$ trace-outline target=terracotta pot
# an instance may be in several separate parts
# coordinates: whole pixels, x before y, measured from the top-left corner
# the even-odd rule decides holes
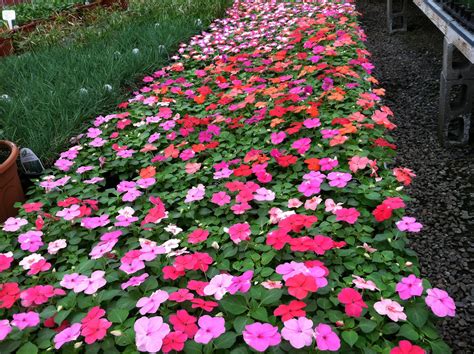
[[[128,0],[100,0],[100,3],[105,7],[119,6],[121,9],[126,10],[128,7]]]
[[[12,55],[14,51],[13,43],[13,39],[11,37],[3,38],[0,37],[0,57]]]
[[[19,154],[19,150],[16,145],[8,141],[0,140],[0,150],[9,152],[7,159],[0,164],[0,223],[4,222],[9,217],[17,215],[17,211],[14,207],[14,203],[24,201],[24,195],[18,174],[16,160]]]

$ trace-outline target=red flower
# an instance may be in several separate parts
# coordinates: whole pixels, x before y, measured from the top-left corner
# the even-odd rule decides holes
[[[190,290],[194,290],[197,294],[201,296],[205,296],[203,289],[210,283],[201,281],[194,280],[190,280],[187,285],[187,288]]]
[[[14,259],[13,257],[8,257],[8,256],[4,254],[0,254],[0,272],[2,272],[5,270],[9,269]]]
[[[362,314],[362,309],[368,307],[363,300],[361,295],[355,290],[351,288],[344,288],[338,295],[338,299],[341,303],[345,305],[345,312],[348,316],[353,317],[358,317]]]
[[[297,161],[297,156],[291,155],[284,155],[275,158],[278,164],[283,167],[288,167],[291,165],[295,164]]]
[[[295,317],[302,317],[306,315],[306,312],[302,308],[306,307],[306,303],[301,301],[296,300],[292,300],[287,306],[283,304],[277,307],[274,311],[274,315],[277,316],[281,316],[281,320],[284,322],[289,320]]]
[[[183,270],[178,270],[173,266],[166,266],[162,268],[163,275],[165,280],[169,279],[174,280],[178,279],[180,277],[185,275],[185,271]]]
[[[85,337],[85,343],[90,344],[102,339],[106,336],[107,329],[113,324],[104,318],[102,318],[105,314],[104,310],[97,306],[90,310],[88,314],[83,319],[81,322],[82,326],[81,331],[81,335]]]
[[[327,251],[331,249],[336,246],[335,245],[334,241],[330,238],[326,236],[320,235],[316,235],[313,240],[312,249],[316,254],[320,255],[324,255],[326,251]]]
[[[275,106],[274,108],[269,111],[270,116],[282,117],[287,111],[288,110],[284,107],[280,106]]]
[[[8,283],[0,284],[0,308],[11,308],[15,302],[19,299],[20,295],[20,291],[19,287],[17,283],[11,282],[12,283]]]
[[[200,243],[200,242],[204,241],[208,238],[209,234],[209,231],[201,229],[197,229],[193,231],[188,235],[188,242],[192,244]]]
[[[192,308],[200,308],[207,312],[211,312],[214,308],[218,306],[218,303],[216,302],[210,301],[206,301],[202,299],[198,298],[195,298],[191,300],[192,304]]]
[[[303,274],[298,274],[286,280],[285,284],[288,288],[288,293],[293,296],[300,300],[306,297],[309,292],[317,292],[317,285],[314,278],[312,276],[308,276]]]
[[[390,354],[426,354],[425,350],[418,346],[414,345],[410,342],[407,340],[403,340],[399,342],[399,346],[392,349],[391,348]]]
[[[398,182],[402,183],[405,185],[409,185],[412,181],[412,177],[416,177],[416,174],[411,170],[407,168],[394,168],[393,173],[396,178]]]
[[[392,216],[392,209],[389,205],[383,204],[381,204],[376,207],[376,208],[372,213],[375,218],[378,222],[381,222],[388,219]]]
[[[197,318],[191,315],[185,310],[184,310],[179,310],[174,314],[169,317],[169,321],[174,327],[175,331],[179,331],[185,334],[189,338],[193,338],[199,327],[196,324]]]
[[[277,230],[272,231],[267,234],[266,243],[266,244],[271,246],[275,249],[277,250],[281,250],[290,240],[291,242],[291,237],[288,235],[286,231],[281,229],[277,229]]]
[[[167,335],[166,336],[163,340],[162,350],[165,354],[174,350],[179,352],[180,351],[184,349],[184,346],[187,339],[187,335],[183,333],[178,331],[179,332],[172,332]]]
[[[191,300],[195,297],[194,296],[188,289],[179,289],[178,291],[174,292],[169,295],[169,300],[172,301],[178,302],[182,302],[186,301]]]
[[[25,212],[29,213],[37,211],[39,211],[43,205],[43,203],[39,202],[34,203],[23,204],[23,206],[22,206],[25,211]]]

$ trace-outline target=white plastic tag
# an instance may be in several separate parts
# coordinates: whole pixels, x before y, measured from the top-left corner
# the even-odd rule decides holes
[[[7,21],[8,25],[10,29],[13,29],[13,22],[16,18],[16,14],[15,10],[3,10],[2,12],[2,16],[3,20]]]

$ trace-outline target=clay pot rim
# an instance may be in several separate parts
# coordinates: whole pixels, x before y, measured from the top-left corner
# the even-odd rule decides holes
[[[9,156],[6,160],[6,161],[1,164],[0,165],[0,174],[2,174],[8,171],[12,165],[16,163],[16,160],[19,154],[19,150],[17,146],[13,143],[9,141],[4,140],[0,140],[0,146],[6,146],[11,149],[9,150],[11,151]]]

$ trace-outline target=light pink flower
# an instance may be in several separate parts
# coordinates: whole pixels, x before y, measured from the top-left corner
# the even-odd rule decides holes
[[[22,250],[32,252],[36,252],[43,244],[42,238],[43,232],[39,231],[31,230],[19,235],[18,240],[18,242],[22,245],[20,246]]]
[[[65,220],[69,221],[81,215],[80,206],[76,204],[75,204],[61,210],[56,213],[56,216],[63,218]]]
[[[89,284],[89,279],[87,276],[78,274],[79,273],[73,273],[71,274],[65,274],[62,279],[60,283],[61,286],[67,289],[70,289],[77,293],[84,291],[88,286]]]
[[[403,232],[405,231],[409,232],[413,232],[415,233],[419,232],[422,228],[423,227],[421,223],[416,222],[416,219],[412,217],[408,217],[404,216],[400,221],[396,222],[396,225],[399,230]]]
[[[336,204],[333,199],[326,199],[325,202],[325,211],[334,213],[338,210],[342,209],[342,207],[343,203],[338,203]]]
[[[275,198],[275,193],[272,191],[262,187],[262,188],[257,189],[254,196],[254,199],[258,201],[273,201]]]
[[[327,177],[329,181],[329,185],[332,187],[342,188],[345,187],[352,178],[351,174],[350,173],[336,172],[330,172]]]
[[[98,290],[98,289],[104,287],[107,282],[104,277],[105,273],[104,271],[94,271],[88,279],[88,283],[86,288],[83,293],[90,295],[95,294]]]
[[[220,317],[213,317],[206,315],[199,318],[198,322],[199,328],[194,337],[195,342],[203,344],[207,344],[213,339],[217,338],[225,332],[225,322],[224,318]]]
[[[159,316],[155,316],[150,318],[142,317],[135,321],[134,328],[136,339],[136,345],[138,350],[143,352],[147,352],[154,353],[160,351],[162,346],[164,337],[170,333],[170,329],[169,325],[163,322],[163,318]]]
[[[69,342],[74,341],[80,336],[81,329],[81,325],[80,323],[76,323],[71,326],[66,328],[60,332],[56,334],[53,340],[55,344],[55,349],[59,349],[65,344]]]
[[[370,280],[366,280],[356,275],[352,275],[353,278],[356,278],[351,282],[356,285],[354,286],[359,289],[365,289],[373,291],[378,290],[379,290],[374,282]]]
[[[412,297],[417,296],[421,296],[423,290],[422,279],[417,278],[413,273],[407,277],[402,278],[400,282],[396,286],[396,290],[402,300],[406,300]]]
[[[54,241],[53,241],[48,244],[48,253],[53,255],[58,253],[58,251],[62,249],[67,247],[67,241],[64,239],[59,239]]]
[[[322,351],[338,351],[340,348],[340,340],[338,336],[332,329],[329,325],[321,323],[315,329],[315,336],[316,340],[317,348]]]
[[[383,299],[374,304],[374,309],[381,315],[386,315],[392,320],[396,322],[400,320],[405,321],[407,318],[406,314],[403,312],[404,308],[400,304],[395,301],[388,299]]]
[[[288,200],[288,208],[298,208],[303,204],[299,199],[295,198],[292,198]]]
[[[271,346],[275,346],[281,343],[281,336],[278,331],[278,327],[272,325],[268,323],[255,322],[254,324],[246,325],[244,331],[242,332],[244,340],[250,347],[260,352],[264,352]]]
[[[316,210],[318,205],[322,202],[322,200],[320,196],[315,196],[305,201],[304,208],[307,210]]]
[[[203,290],[205,295],[209,296],[214,295],[215,299],[221,300],[228,290],[227,289],[232,283],[233,276],[226,274],[218,274],[212,278],[208,285]]]
[[[284,322],[284,327],[281,332],[282,337],[286,340],[288,340],[293,347],[299,349],[311,345],[313,339],[314,333],[313,328],[313,321],[304,317],[299,317],[298,319],[294,318]]]
[[[197,187],[193,187],[188,191],[186,196],[185,203],[190,203],[194,201],[198,201],[203,199],[205,195],[205,186],[199,183]]]
[[[162,303],[169,299],[169,294],[165,291],[161,290],[157,290],[148,297],[143,297],[137,301],[137,307],[140,308],[140,314],[144,315],[148,313],[156,313]]]
[[[131,286],[134,287],[141,285],[149,276],[149,274],[148,273],[144,273],[144,274],[130,278],[127,282],[122,283],[121,286],[122,290],[124,290]]]
[[[446,291],[437,288],[427,289],[427,295],[425,299],[426,304],[429,306],[434,314],[439,317],[447,317],[445,316],[454,317],[455,313],[456,306],[453,299],[450,297]]]
[[[26,219],[9,217],[4,223],[2,230],[8,232],[13,232],[17,231],[23,226],[28,224],[28,222]]]
[[[366,167],[370,160],[366,157],[354,156],[350,159],[349,163],[349,167],[352,172],[355,173],[360,169],[364,169]]]
[[[284,286],[283,285],[281,281],[279,281],[268,280],[261,283],[261,284],[264,288],[269,289],[280,289]]]

